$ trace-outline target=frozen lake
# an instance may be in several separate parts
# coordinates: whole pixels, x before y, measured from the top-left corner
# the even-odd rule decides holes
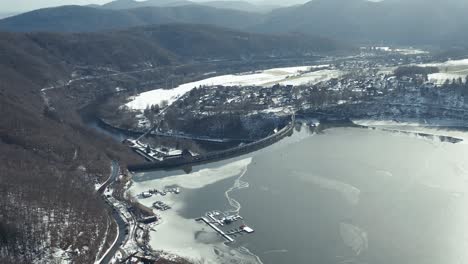
[[[457,144],[444,143],[410,136],[362,129],[344,128],[327,130],[324,134],[313,135],[303,130],[273,146],[246,156],[194,168],[193,173],[187,174],[180,171],[146,173],[137,176],[132,191],[136,193],[151,188],[159,188],[169,185],[182,186],[183,195],[152,198],[142,201],[147,205],[160,198],[174,206],[174,210],[162,214],[164,223],[151,233],[151,244],[156,249],[161,249],[206,263],[304,263],[377,263],[381,264],[412,263],[438,264],[443,263],[466,263],[468,259],[466,248],[468,244],[468,180],[468,145],[464,142]],[[193,220],[210,210],[237,211],[244,217],[247,224],[255,229],[255,233],[238,239],[236,243],[228,247],[222,244],[223,240],[214,234],[210,228]]]

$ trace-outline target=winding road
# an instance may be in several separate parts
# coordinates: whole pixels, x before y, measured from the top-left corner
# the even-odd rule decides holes
[[[125,231],[127,228],[126,223],[120,215],[118,210],[112,206],[112,205],[104,195],[103,193],[106,188],[112,183],[116,180],[119,174],[119,165],[117,161],[112,161],[112,167],[111,174],[109,178],[98,190],[99,193],[102,194],[107,203],[112,209],[112,215],[115,221],[118,226],[118,232],[117,237],[110,249],[109,248],[104,255],[100,260],[96,261],[96,264],[109,264],[112,258],[125,240],[126,236]]]

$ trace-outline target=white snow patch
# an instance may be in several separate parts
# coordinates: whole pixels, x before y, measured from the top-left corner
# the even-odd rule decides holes
[[[415,55],[428,54],[429,52],[423,50],[410,47],[408,48],[401,48],[383,47],[375,47],[376,50],[378,50],[386,52],[392,52],[399,53],[403,55]]]
[[[451,82],[452,79],[457,79],[461,77],[464,82],[465,78],[468,74],[468,59],[463,59],[461,60],[449,60],[445,62],[440,63],[436,63],[420,64],[417,66],[428,67],[435,67],[439,68],[440,72],[438,73],[430,74],[428,77],[429,79],[439,85],[444,83],[448,78]]]
[[[285,112],[289,113],[289,110],[283,107],[280,107],[276,108],[269,108],[261,111],[264,113],[276,113]]]
[[[465,127],[465,123],[459,120],[435,119],[424,120],[422,121],[410,119],[406,119],[401,121],[385,120],[361,119],[352,120],[354,124],[365,126],[386,129],[390,129],[407,132],[416,133],[423,133],[436,135],[443,136],[448,136],[463,139],[463,142],[458,144],[468,144],[468,133],[462,130],[450,129],[451,128],[456,128]]]
[[[452,73],[436,73],[432,74],[429,74],[428,77],[429,81],[433,82],[435,84],[440,85],[445,84],[443,83],[447,80],[449,80],[451,83],[453,79],[459,80],[457,79],[462,78],[462,82],[465,82],[466,80],[465,78],[468,74]]]
[[[468,59],[463,59],[459,60],[449,60],[445,62],[441,63],[434,63],[422,64],[425,66],[442,67],[451,67],[464,66],[468,66]]]
[[[430,52],[419,49],[411,48],[402,48],[398,49],[393,50],[403,55],[416,55],[427,54]]]
[[[295,85],[293,86],[308,84],[316,84],[320,82],[329,80],[333,78],[336,78],[342,75],[342,72],[338,70],[321,70],[317,71],[303,74],[298,76],[292,77],[286,80],[280,82],[280,84],[285,85]]]
[[[392,50],[391,49],[390,47],[375,47],[376,50],[387,51],[387,52]]]

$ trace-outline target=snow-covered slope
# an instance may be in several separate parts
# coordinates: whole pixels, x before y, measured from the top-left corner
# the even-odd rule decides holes
[[[449,60],[445,62],[441,63],[433,63],[420,65],[427,67],[438,67],[440,71],[439,73],[435,73],[428,76],[429,80],[439,85],[443,84],[447,80],[451,81],[454,79],[462,78],[463,81],[465,81],[465,77],[468,76],[468,59],[463,59],[459,60]]]

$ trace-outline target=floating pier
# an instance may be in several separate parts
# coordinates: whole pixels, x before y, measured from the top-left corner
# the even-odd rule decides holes
[[[232,237],[233,236],[235,237],[240,234],[250,234],[254,232],[254,230],[243,223],[238,229],[232,229],[228,231],[222,231],[221,227],[230,225],[235,222],[239,220],[244,220],[240,215],[228,215],[224,213],[217,211],[213,211],[206,213],[205,217],[201,217],[195,220],[198,221],[203,221],[212,228],[219,234],[226,239],[229,244],[235,241]]]
[[[230,243],[234,242],[235,240],[232,238],[222,230],[220,229],[206,218],[205,217],[201,217],[201,218],[196,219],[196,221],[202,221],[204,222],[212,228],[224,238]]]

